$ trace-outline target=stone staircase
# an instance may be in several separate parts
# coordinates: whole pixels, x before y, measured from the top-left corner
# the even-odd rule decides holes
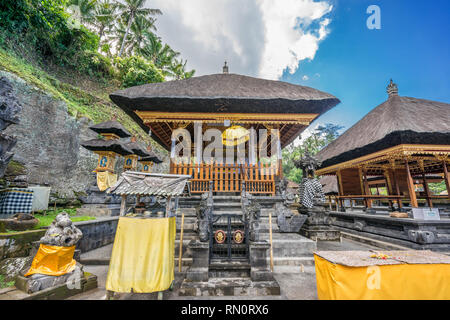
[[[262,205],[260,227],[260,240],[265,240],[269,242],[269,213],[272,213],[272,239],[274,262],[274,266],[307,266],[314,265],[314,261],[312,252],[316,249],[316,242],[309,239],[298,234],[286,233],[280,233],[277,223],[277,217],[273,208],[276,200],[275,197],[272,201],[265,199]],[[176,265],[178,264],[179,244],[181,221],[181,213],[183,212],[185,216],[184,224],[183,247],[183,257],[182,262],[184,266],[190,265],[192,261],[190,253],[187,249],[189,242],[194,239],[198,239],[198,235],[195,231],[196,217],[196,208],[200,201],[200,196],[180,200],[180,206],[179,213],[177,217],[177,233],[175,253]],[[232,214],[241,215],[241,196],[214,196],[214,213],[219,214]]]

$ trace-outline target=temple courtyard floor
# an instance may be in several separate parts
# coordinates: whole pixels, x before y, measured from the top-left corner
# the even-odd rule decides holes
[[[315,270],[315,266],[305,266],[302,273],[301,266],[274,266],[274,275],[280,286],[281,290],[281,296],[245,296],[201,297],[186,297],[178,296],[178,290],[184,277],[187,266],[183,266],[182,273],[177,272],[179,267],[176,267],[175,277],[175,281],[173,290],[164,292],[163,300],[212,300],[216,299],[225,300],[290,300],[317,300],[317,296]],[[80,259],[85,263],[84,270],[98,276],[98,288],[69,298],[69,300],[98,300],[105,299],[106,293],[105,284],[108,271],[108,263],[112,248],[112,244],[83,254]],[[342,242],[326,241],[318,241],[317,246],[317,251],[324,250],[336,251],[347,250],[384,250],[375,246],[343,238]],[[125,293],[127,294],[116,294],[117,300],[157,300],[157,293],[147,294]]]

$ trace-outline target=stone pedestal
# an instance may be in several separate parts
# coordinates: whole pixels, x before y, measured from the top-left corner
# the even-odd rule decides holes
[[[268,251],[270,248],[270,244],[264,240],[260,242],[256,242],[250,243],[250,260],[251,270],[250,275],[252,281],[273,281],[274,279],[269,267],[268,262]]]
[[[189,243],[188,247],[191,252],[192,256],[192,264],[187,271],[186,276],[186,280],[191,281],[197,282],[204,281],[208,281],[209,277],[208,275],[209,269],[209,242],[201,242],[197,240],[193,240]]]
[[[305,222],[300,231],[300,234],[313,240],[332,241],[336,241],[340,239],[340,232],[331,226],[331,219],[328,212],[326,210],[325,205],[315,205],[312,209],[304,208],[299,208],[299,212],[308,216]]]

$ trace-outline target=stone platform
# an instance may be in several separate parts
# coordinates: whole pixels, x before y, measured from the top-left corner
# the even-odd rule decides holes
[[[0,289],[0,300],[62,300],[81,293],[85,293],[98,287],[97,276],[85,271],[83,275],[80,279],[69,284],[64,283],[33,293],[28,293],[18,288],[25,285],[27,279],[23,277],[19,276],[16,282],[16,286],[3,289]]]
[[[421,220],[417,220],[409,218],[394,218],[387,216],[383,216],[364,213],[353,212],[349,213],[339,212],[329,212],[329,225],[333,228],[348,233],[377,240],[391,243],[413,249],[419,250],[450,251],[450,219],[446,218],[437,221]]]

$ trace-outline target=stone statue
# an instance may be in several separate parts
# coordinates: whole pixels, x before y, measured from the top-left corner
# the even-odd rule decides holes
[[[52,246],[59,246],[70,247],[76,245],[82,237],[82,232],[77,228],[73,224],[69,216],[66,212],[61,212],[63,213],[58,214],[47,230],[44,236],[40,239],[40,243]]]
[[[212,214],[214,204],[213,195],[213,181],[210,181],[209,186],[209,191],[203,194],[202,193],[200,204],[197,208],[197,232],[199,233],[199,237],[201,242],[205,242],[209,241],[209,227],[210,217]]]
[[[319,160],[307,152],[303,158],[294,161],[294,165],[298,168],[302,169],[303,174],[303,178],[300,184],[299,190],[300,204],[307,208],[312,208],[316,205],[322,205],[325,201],[325,196],[322,189],[322,186],[319,181],[315,176],[315,170],[322,164]]]
[[[66,212],[59,213],[48,229],[45,235],[41,238],[39,242],[46,245],[68,247],[75,246],[82,237],[82,232],[74,226],[69,216]],[[39,291],[62,284],[79,280],[83,275],[83,267],[78,262],[73,271],[60,276],[52,276],[43,274],[35,273],[26,278],[26,284],[21,285],[21,289],[29,293],[33,293]]]
[[[255,201],[253,197],[250,193],[246,192],[245,182],[243,180],[242,184],[241,199],[241,203],[242,211],[244,214],[245,221],[247,221],[249,230],[249,240],[253,242],[259,242],[259,225],[261,213],[261,207],[259,203]]]

